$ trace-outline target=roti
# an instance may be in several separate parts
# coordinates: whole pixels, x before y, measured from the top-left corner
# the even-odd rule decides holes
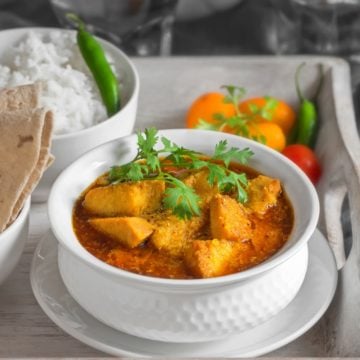
[[[42,87],[42,83],[38,82],[36,83],[27,85],[19,86],[15,88],[7,88],[0,90],[0,111],[11,111],[23,109],[34,109],[39,107],[39,99]]]
[[[53,113],[45,109],[37,109],[41,84],[27,85],[12,89],[5,89],[0,91],[0,233],[5,229],[16,219],[26,200],[38,183],[43,173],[52,162],[54,157],[50,154],[50,149],[53,126]]]

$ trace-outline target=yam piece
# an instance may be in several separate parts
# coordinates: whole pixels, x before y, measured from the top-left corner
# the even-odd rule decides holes
[[[204,225],[206,219],[204,215],[194,217],[188,220],[183,220],[172,214],[168,214],[161,218],[160,218],[153,223],[154,227],[154,231],[150,238],[150,242],[157,250],[167,252],[170,256],[177,257],[181,257],[183,254],[189,240],[189,239],[194,238],[197,233]]]
[[[92,213],[102,217],[125,216],[138,216],[146,213],[155,211],[161,207],[161,203],[164,191],[165,191],[165,185],[164,181],[152,180],[147,181],[131,182],[94,188],[87,192],[84,199],[83,206]]]
[[[184,259],[186,265],[193,275],[202,278],[207,278],[225,275],[233,271],[232,264],[236,259],[237,255],[242,249],[246,250],[249,245],[223,239],[213,239],[211,240],[193,240],[186,249]]]
[[[203,208],[207,206],[215,195],[219,193],[218,186],[212,186],[208,183],[207,178],[209,173],[207,169],[203,169],[195,173],[188,175],[183,181],[186,185],[194,189],[197,195],[199,195],[201,199],[200,202],[200,207]]]
[[[248,195],[249,199],[246,205],[249,208],[259,216],[262,217],[266,212],[270,208],[276,205],[278,197],[281,192],[281,184],[279,180],[268,177],[266,176],[261,175],[249,181],[248,191]]]
[[[97,218],[89,219],[89,222],[93,228],[117,241],[127,248],[132,248],[136,247],[142,243],[150,236],[153,231],[153,227],[145,219],[137,217],[116,217],[114,218]]]
[[[251,222],[248,217],[246,210],[243,205],[238,202],[234,199],[226,195],[217,194],[212,200],[210,204],[210,224],[211,234],[213,238],[232,240],[233,241],[246,240],[251,238]]]

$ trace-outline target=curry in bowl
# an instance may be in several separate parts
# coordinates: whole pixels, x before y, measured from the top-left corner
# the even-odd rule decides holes
[[[119,166],[115,166],[108,172],[100,177],[83,192],[76,202],[73,213],[73,228],[79,241],[91,254],[110,265],[129,271],[148,276],[177,279],[210,278],[234,273],[247,269],[264,261],[280,249],[288,239],[294,223],[293,209],[279,180],[268,177],[245,165],[252,152],[248,149],[228,148],[225,141],[216,144],[213,157],[206,157],[196,152],[179,147],[165,138],[161,139],[162,149],[154,150],[159,140],[155,129],[150,129],[138,135],[138,154],[132,162]]]

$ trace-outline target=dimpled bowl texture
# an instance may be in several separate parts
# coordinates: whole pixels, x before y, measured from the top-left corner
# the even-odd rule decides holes
[[[128,162],[136,155],[136,136],[132,135],[102,145],[82,156],[64,171],[55,182],[50,195],[48,209],[52,229],[59,243],[59,267],[62,278],[69,292],[80,305],[100,321],[118,330],[141,337],[155,340],[171,342],[196,342],[213,340],[223,338],[237,332],[249,330],[267,320],[283,309],[294,298],[302,283],[306,272],[308,257],[307,242],[315,230],[319,213],[319,204],[315,189],[303,173],[287,159],[280,154],[260,144],[237,136],[215,132],[195,130],[164,130],[159,133],[180,145],[211,155],[214,145],[225,138],[230,146],[240,148],[249,147],[255,154],[248,165],[263,173],[280,179],[293,206],[295,217],[295,224],[289,240],[280,250],[265,262],[245,271],[221,277],[206,279],[183,280],[163,279],[139,275],[113,267],[99,260],[86,251],[77,240],[72,227],[72,209],[77,198],[86,187],[113,165]]]
[[[26,201],[23,208],[20,213],[16,220],[4,231],[0,235],[0,285],[7,279],[16,266],[20,258],[23,251],[24,247],[28,234],[29,224],[30,202],[30,196]]]
[[[81,155],[91,149],[101,144],[122,136],[129,135],[133,130],[136,117],[137,106],[139,90],[139,77],[136,69],[128,57],[119,49],[105,40],[98,39],[107,53],[111,55],[118,73],[121,79],[122,109],[108,119],[96,125],[80,131],[62,135],[54,135],[51,150],[56,159],[52,165],[44,174],[32,197],[33,201],[46,201],[48,197],[51,186],[60,172]],[[73,32],[72,30],[68,30],[57,28],[19,28],[15,29],[5,30],[0,32],[0,57],[13,46],[17,44],[31,31],[43,34],[52,31]]]

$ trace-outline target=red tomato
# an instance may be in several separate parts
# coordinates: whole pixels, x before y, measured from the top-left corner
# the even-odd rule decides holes
[[[304,145],[298,144],[294,144],[288,146],[284,149],[282,153],[300,167],[313,183],[313,185],[317,183],[320,177],[322,172],[321,167],[317,158],[314,152],[308,147]]]

